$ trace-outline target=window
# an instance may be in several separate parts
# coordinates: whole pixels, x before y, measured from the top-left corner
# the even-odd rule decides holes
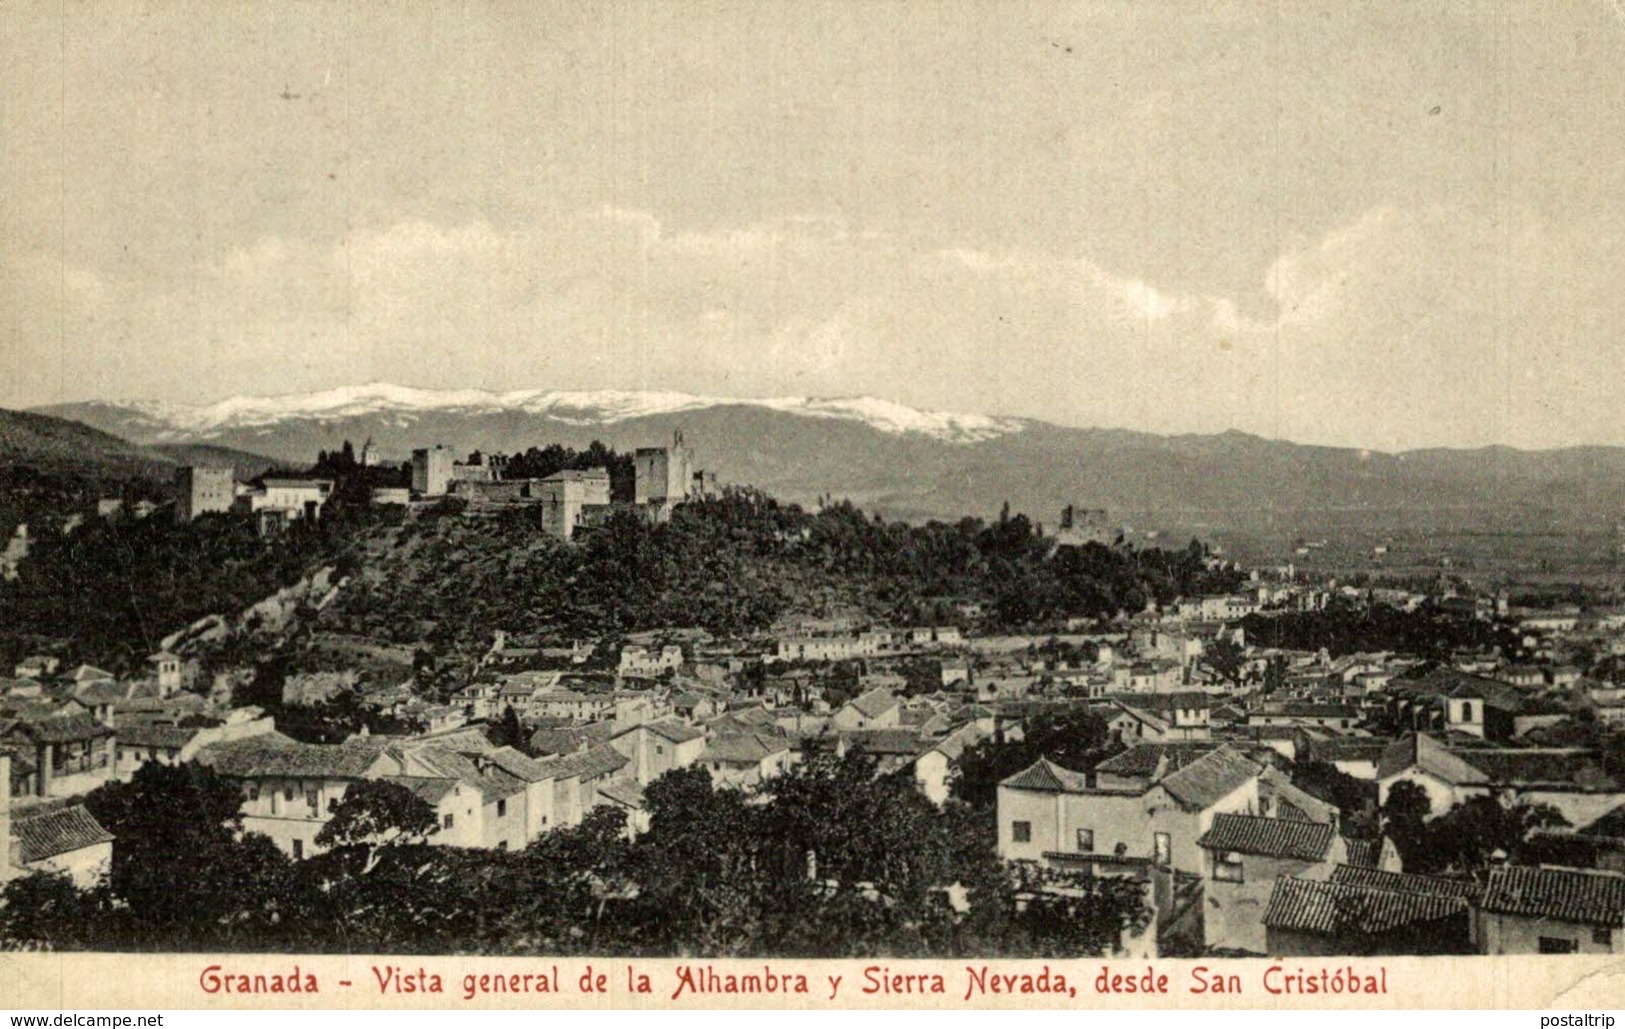
[[[1547,937],[1543,936],[1538,939],[1538,954],[1566,954],[1578,952],[1578,941],[1571,939]]]
[[[1592,939],[1593,943],[1599,946],[1608,947],[1612,945],[1612,930],[1606,926],[1592,929]]]
[[[1076,832],[1076,842],[1078,851],[1084,853],[1092,853],[1094,850],[1094,837],[1092,829],[1078,829]]]
[[[1231,853],[1220,853],[1215,857],[1214,878],[1219,881],[1243,883],[1244,879],[1243,863],[1239,855]]]
[[[656,744],[655,750],[657,755],[665,755],[664,746],[660,744]]]
[[[1168,833],[1158,832],[1154,834],[1154,849],[1153,860],[1155,865],[1160,868],[1165,868],[1171,865],[1171,838]]]
[[[290,786],[284,789],[284,801],[290,803],[294,800],[295,791],[293,787]]]
[[[498,818],[506,816],[507,807],[505,798],[497,801],[497,814]]]
[[[1012,841],[1016,843],[1027,843],[1031,842],[1031,823],[1027,821],[1014,821],[1012,824]]]
[[[247,798],[251,801],[257,801],[260,795],[260,791],[257,784],[252,784],[247,787]]]
[[[303,858],[304,854],[304,840],[296,839],[292,841],[292,855],[295,860],[299,860]]]
[[[509,849],[508,842],[509,841],[503,840],[498,842],[496,849],[500,851],[506,851]]]
[[[442,829],[452,829],[454,825],[454,815],[449,813],[443,816],[442,825]]]
[[[1462,710],[1463,712],[1463,720],[1471,723],[1474,719],[1474,711],[1472,702],[1464,702]]]

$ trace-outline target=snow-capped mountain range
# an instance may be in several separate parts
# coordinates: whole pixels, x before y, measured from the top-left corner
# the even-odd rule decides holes
[[[833,494],[889,517],[949,519],[996,514],[1005,503],[1052,525],[1065,505],[1107,509],[1132,524],[1211,530],[1227,524],[1324,535],[1354,526],[1586,529],[1610,528],[1625,509],[1625,448],[1592,447],[1536,452],[1494,448],[1383,453],[1296,444],[1238,433],[1168,436],[1124,430],[1063,427],[1038,420],[922,411],[879,398],[728,398],[664,391],[437,391],[374,383],[304,394],[236,398],[206,405],[101,401],[56,405],[35,412],[80,423],[138,446],[226,448],[242,457],[264,456],[293,468],[308,467],[319,451],[372,441],[374,455],[390,464],[406,460],[414,449],[442,443],[459,452],[512,453],[555,444],[580,448],[597,441],[622,452],[667,441],[680,429],[701,465],[725,483],[750,484],[786,501],[808,504]]]
[[[485,415],[518,412],[541,416],[569,425],[611,425],[632,419],[678,415],[720,407],[751,407],[814,418],[856,422],[891,435],[915,434],[950,443],[976,443],[1023,430],[1024,420],[921,410],[874,397],[828,398],[798,397],[760,398],[707,397],[673,391],[552,391],[537,389],[496,392],[480,390],[433,390],[379,383],[298,394],[235,397],[207,405],[146,401],[103,402],[103,406],[121,408],[153,423],[153,439],[163,441],[213,439],[233,430],[262,428],[299,420],[329,421],[384,416],[406,421],[427,413]]]

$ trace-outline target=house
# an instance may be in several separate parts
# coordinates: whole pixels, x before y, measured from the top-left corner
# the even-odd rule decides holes
[[[425,802],[433,810],[436,827],[429,840],[436,845],[470,847],[481,846],[485,835],[482,820],[484,799],[476,786],[453,777],[437,777],[420,775],[404,776],[381,776],[380,780],[400,786]]]
[[[538,769],[532,778],[513,774],[507,767],[528,759],[512,750],[508,760],[498,760],[491,751],[462,752],[441,746],[407,746],[399,752],[400,778],[417,777],[451,781],[472,789],[463,810],[464,825],[459,826],[457,812],[451,812],[451,822],[444,818],[433,842],[448,845],[459,845],[498,850],[520,850],[529,842],[531,817],[527,809],[533,783],[538,786],[537,793],[550,808],[551,796],[542,784],[551,782],[550,777]]]
[[[884,688],[875,688],[864,693],[845,704],[831,716],[831,723],[837,730],[854,730],[898,727],[900,719],[900,706],[896,696]]]
[[[619,671],[621,675],[655,676],[681,667],[684,660],[682,648],[676,645],[663,646],[657,654],[648,647],[629,645],[622,649],[619,661]]]
[[[1286,701],[1267,705],[1247,712],[1247,726],[1312,726],[1322,728],[1347,730],[1357,726],[1363,721],[1359,708],[1336,704]]]
[[[369,739],[334,745],[303,744],[275,732],[211,744],[198,750],[195,759],[240,784],[244,792],[243,825],[245,831],[265,833],[284,852],[298,859],[321,851],[314,840],[349,787],[357,781],[401,774],[400,757],[386,751],[383,740]]]
[[[685,692],[672,699],[672,710],[678,717],[691,722],[702,722],[720,713],[718,702],[707,694],[696,692]]]
[[[1333,866],[1345,862],[1347,846],[1332,824],[1241,814],[1223,813],[1216,815],[1197,843],[1203,852],[1204,900],[1204,943],[1209,949],[1264,954],[1269,952],[1264,918],[1277,880],[1287,877],[1320,880],[1329,878]]]
[[[603,803],[616,807],[626,814],[627,836],[635,836],[648,830],[650,823],[650,813],[647,807],[643,785],[631,779],[615,779],[598,786],[598,794]]]
[[[993,733],[976,720],[963,724],[932,742],[912,760],[916,784],[930,801],[940,807],[949,797],[953,778],[957,771],[959,761],[964,752],[990,738]]]
[[[615,697],[609,693],[584,693],[567,690],[557,690],[534,698],[531,707],[539,717],[556,718],[581,722],[593,721],[612,715],[615,707]]]
[[[168,721],[126,721],[121,724],[116,737],[114,774],[120,781],[129,781],[140,766],[149,762],[172,765],[192,760],[200,748],[216,743],[273,733],[275,720],[269,715],[228,724],[183,727]]]
[[[1625,791],[1606,774],[1590,751],[1568,748],[1511,748],[1489,747],[1450,748],[1425,733],[1411,733],[1388,745],[1378,763],[1379,804],[1385,804],[1394,785],[1401,781],[1413,782],[1428,794],[1431,814],[1438,815],[1474,796],[1493,796],[1507,804],[1550,804],[1558,809],[1571,825],[1587,825],[1625,801]]]
[[[633,779],[630,759],[609,744],[595,744],[578,753],[544,759],[538,762],[556,778],[556,783],[570,782],[574,784],[574,797],[556,797],[555,804],[559,825],[578,824],[582,816],[605,800],[599,793],[599,787],[614,779]]]
[[[1219,813],[1259,811],[1259,778],[1265,767],[1228,748],[1218,748],[1147,784],[1122,775],[1091,784],[1084,775],[1066,770],[1044,759],[1000,783],[998,790],[998,849],[1004,860],[1030,860],[1052,867],[1087,870],[1097,875],[1122,874],[1125,869],[1165,869],[1188,873],[1199,872],[1203,862],[1196,842]]]
[[[1561,868],[1509,866],[1491,868],[1480,906],[1478,933],[1483,954],[1625,954],[1625,873]]]
[[[1378,764],[1390,741],[1382,739],[1351,737],[1337,737],[1328,739],[1315,739],[1310,741],[1307,757],[1311,760],[1328,763],[1344,774],[1368,782],[1376,781]]]
[[[1184,691],[1142,695],[1124,696],[1107,694],[1106,699],[1128,712],[1135,722],[1133,735],[1138,738],[1154,738],[1159,740],[1206,739],[1211,736],[1211,712],[1214,705],[1212,696],[1198,691]]]
[[[705,733],[695,727],[671,720],[659,720],[630,726],[610,738],[610,745],[632,762],[632,776],[638,784],[646,785],[667,772],[696,763],[706,748]]]
[[[1321,880],[1288,876],[1275,881],[1264,915],[1265,952],[1273,956],[1348,956],[1462,954],[1473,953],[1472,906],[1473,884],[1415,876],[1397,876],[1392,878],[1438,884],[1435,889],[1423,884],[1400,889],[1338,879],[1336,874],[1346,866],[1338,866],[1331,879]]]
[[[113,777],[116,760],[115,730],[77,705],[52,711],[37,711],[18,721],[0,721],[0,742],[27,754],[35,770],[36,795],[42,797],[65,796],[87,792]]]
[[[10,790],[0,790],[0,841],[5,841],[6,849],[0,852],[0,882],[35,871],[67,874],[80,889],[92,886],[110,866],[114,839],[80,803],[46,802],[12,811]],[[0,753],[0,782],[10,776],[9,760]]]
[[[771,733],[751,732],[718,735],[710,739],[697,762],[710,772],[714,784],[747,787],[782,774],[792,758],[788,738]]]
[[[313,521],[318,519],[324,506],[333,494],[334,484],[333,480],[294,478],[267,477],[260,480],[260,486],[246,488],[237,494],[232,503],[232,511],[253,516],[261,525],[268,524],[267,519],[289,522],[303,519]]]

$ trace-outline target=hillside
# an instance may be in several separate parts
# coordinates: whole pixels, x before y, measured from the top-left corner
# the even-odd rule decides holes
[[[1625,448],[1595,447],[1536,452],[1497,448],[1380,453],[1269,440],[1240,433],[1166,437],[1132,431],[1070,428],[1029,420],[917,411],[874,398],[745,400],[669,394],[444,393],[380,386],[287,397],[239,398],[206,407],[98,402],[57,406],[46,410],[140,442],[204,442],[304,461],[317,451],[371,438],[385,458],[403,460],[414,447],[440,442],[459,450],[513,451],[553,442],[580,448],[596,438],[619,451],[659,443],[680,426],[702,465],[727,482],[754,484],[785,500],[807,504],[828,493],[889,517],[916,520],[994,514],[1005,501],[1051,525],[1065,504],[1108,509],[1114,519],[1149,528],[1324,534],[1348,529],[1386,531],[1562,531],[1607,529],[1625,509]]]
[[[187,464],[231,464],[242,478],[253,477],[281,463],[276,459],[216,444],[184,443],[140,444],[76,421],[35,412],[0,409],[0,465],[13,471],[25,466],[42,475],[67,476],[114,486],[130,478],[168,482],[176,466]]]

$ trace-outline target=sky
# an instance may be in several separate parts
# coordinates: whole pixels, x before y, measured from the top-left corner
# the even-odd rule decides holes
[[[382,381],[431,388],[661,389],[730,396],[878,396],[918,407],[1173,433],[1237,430],[1307,442],[1390,450],[1426,446],[1625,444],[1625,3],[1614,0],[1386,4],[865,2],[272,4],[12,0],[0,27],[0,407],[131,398],[200,402]]]

